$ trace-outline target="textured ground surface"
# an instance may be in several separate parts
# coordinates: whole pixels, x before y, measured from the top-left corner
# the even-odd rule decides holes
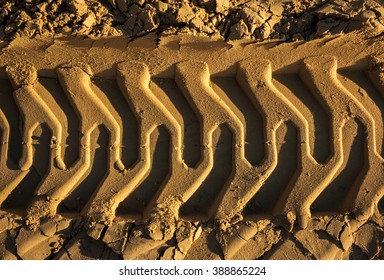
[[[381,0],[274,0],[166,0],[162,1],[128,0],[68,0],[26,1],[16,0],[10,1],[0,0],[0,39],[8,39],[20,36],[61,36],[65,34],[74,34],[95,37],[118,36],[126,36],[132,39],[149,33],[162,34],[177,34],[182,33],[232,40],[244,38],[260,40],[274,39],[282,41],[301,40],[309,40],[331,34],[344,34],[356,30],[365,30],[378,34],[384,31],[384,7]]]
[[[382,34],[382,6],[379,1],[166,1],[1,1],[3,39],[0,62],[0,259],[384,259],[384,38]]]

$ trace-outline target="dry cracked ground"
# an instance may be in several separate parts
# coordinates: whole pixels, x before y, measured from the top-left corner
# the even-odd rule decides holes
[[[240,39],[255,39],[259,41],[273,39],[282,41],[303,40],[309,40],[332,34],[343,34],[362,29],[374,30],[378,35],[384,29],[384,8],[381,0],[309,0],[305,1],[273,0],[268,1],[260,0],[199,0],[189,1],[173,0],[155,1],[133,0],[110,0],[98,1],[86,0],[8,1],[2,0],[0,4],[0,39],[7,39],[26,36],[31,37],[40,35],[47,36],[59,36],[72,34],[93,37],[120,36],[126,36],[133,39],[151,33],[160,35],[185,33],[219,39],[233,40]]]
[[[23,259],[276,259],[384,259],[384,3],[380,0],[269,0],[173,0],[155,1],[133,0],[20,0],[0,1],[0,259],[10,260]]]

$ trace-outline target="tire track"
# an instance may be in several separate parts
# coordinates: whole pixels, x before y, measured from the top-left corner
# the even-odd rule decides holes
[[[304,258],[318,258],[317,254],[306,255],[311,239],[323,234],[324,229],[306,237],[304,233],[316,216],[349,215],[354,219],[346,232],[345,228],[338,232],[343,249],[350,250],[354,234],[363,223],[382,212],[384,192],[383,127],[383,99],[384,79],[382,58],[376,57],[354,69],[338,66],[340,56],[306,56],[276,70],[273,58],[257,57],[239,59],[223,72],[219,72],[213,62],[189,57],[184,60],[170,60],[162,73],[149,64],[138,59],[123,59],[111,67],[114,74],[107,81],[92,73],[90,65],[78,63],[63,64],[53,69],[49,79],[29,64],[16,64],[6,67],[6,74],[13,87],[13,99],[21,119],[21,137],[17,139],[15,113],[0,105],[1,157],[0,204],[4,210],[13,192],[23,187],[28,177],[37,187],[25,200],[28,206],[16,203],[30,228],[37,229],[42,221],[73,209],[95,236],[116,223],[117,219],[133,220],[120,252],[127,258],[134,258],[147,252],[160,252],[164,246],[169,246],[159,256],[163,258],[184,258],[200,235],[200,222],[213,223],[216,236],[226,259],[253,255],[241,250],[270,234],[276,245],[270,253],[271,243],[252,258],[277,258],[281,255],[276,248],[296,248],[297,254]],[[321,252],[320,257],[339,255],[332,240],[331,251]],[[41,147],[34,152],[34,136],[42,132]],[[46,148],[47,164],[36,157]],[[280,234],[276,234],[274,220],[279,219]],[[12,137],[17,142],[10,145]],[[267,227],[261,221],[268,221]]]

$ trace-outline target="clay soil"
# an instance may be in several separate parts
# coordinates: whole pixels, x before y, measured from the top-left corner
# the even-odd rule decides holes
[[[379,0],[243,0],[168,0],[160,1],[128,0],[86,0],[0,1],[0,260],[38,259],[82,260],[91,259],[271,259],[319,260],[384,259],[384,3]]]

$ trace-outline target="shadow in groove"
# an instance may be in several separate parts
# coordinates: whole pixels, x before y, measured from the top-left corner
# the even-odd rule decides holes
[[[64,113],[67,119],[68,129],[68,135],[67,139],[63,139],[65,147],[64,160],[67,166],[68,167],[72,166],[78,158],[79,150],[78,151],[79,143],[79,122],[78,118],[67,97],[58,80],[59,79],[45,78],[40,78],[39,83],[48,91],[60,108]]]
[[[362,96],[366,102],[370,102],[369,109],[370,114],[375,118],[376,127],[383,127],[384,113],[384,88],[377,79],[377,77],[374,72],[354,71],[342,71],[339,80],[344,83],[350,92],[357,96]],[[384,142],[383,135],[377,131],[377,148],[379,153],[384,157]]]
[[[384,215],[384,197],[382,197],[378,204],[379,213],[383,215]]]
[[[4,79],[0,79],[0,108],[3,112],[10,126],[10,135],[9,144],[8,159],[12,161],[17,164],[21,156],[21,132],[19,128],[20,116],[18,108],[13,98],[13,89],[11,84],[8,80]]]

